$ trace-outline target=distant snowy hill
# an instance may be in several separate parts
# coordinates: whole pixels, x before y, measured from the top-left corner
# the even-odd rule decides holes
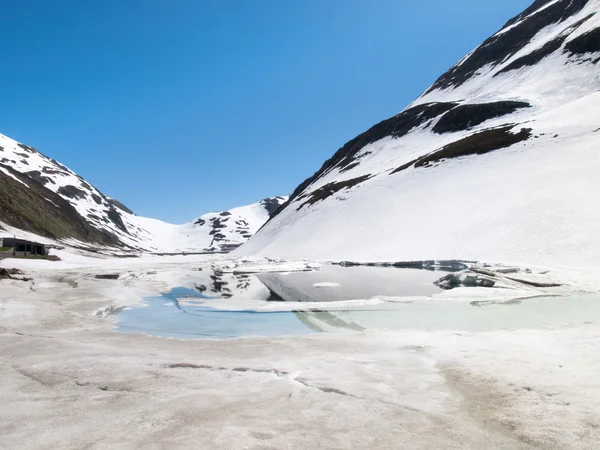
[[[268,219],[269,214],[273,212],[289,198],[283,196],[264,199],[257,203],[232,209],[228,211],[213,212],[206,214],[191,222],[181,225],[175,225],[163,222],[155,219],[145,218],[129,214],[122,214],[123,220],[128,228],[136,230],[140,238],[144,242],[143,246],[146,250],[169,253],[177,252],[220,251],[244,244]]]
[[[538,0],[454,66],[403,112],[378,124],[343,146],[312,176],[297,188],[287,204],[238,252],[244,254],[374,260],[397,260],[457,258],[502,261],[600,265],[600,210],[597,206],[600,188],[600,0]]]
[[[220,251],[224,245],[238,245],[244,242],[264,224],[269,217],[288,197],[278,197],[265,199],[258,203],[221,212],[209,213],[188,224],[175,225],[152,219],[137,216],[120,202],[105,195],[81,177],[57,161],[47,157],[36,150],[0,134],[0,222],[42,236],[101,246],[119,247],[125,250],[140,250],[156,252],[179,252]]]

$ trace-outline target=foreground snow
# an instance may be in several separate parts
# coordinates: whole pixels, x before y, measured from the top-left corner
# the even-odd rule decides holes
[[[416,329],[393,332],[369,331],[353,334],[327,334],[290,338],[248,338],[220,341],[185,341],[111,332],[113,314],[94,315],[95,311],[110,305],[132,305],[142,297],[186,285],[210,266],[267,266],[269,261],[246,261],[200,256],[121,258],[92,257],[66,249],[61,262],[2,260],[0,267],[21,266],[33,282],[0,280],[0,349],[2,445],[8,448],[157,447],[198,448],[302,448],[450,448],[465,449],[594,448],[600,439],[600,388],[596,380],[600,364],[600,329],[598,323],[566,323],[547,328],[513,331],[471,332],[456,330],[428,332]],[[95,274],[119,273],[119,280],[96,280]],[[558,268],[543,276],[565,275]],[[344,281],[338,287],[330,285],[314,289],[342,289]],[[285,270],[285,262],[276,261],[277,268]]]

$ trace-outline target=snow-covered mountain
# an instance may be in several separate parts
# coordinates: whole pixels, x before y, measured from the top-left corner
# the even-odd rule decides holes
[[[337,259],[388,260],[446,259],[457,258],[500,261],[600,265],[599,207],[600,191],[600,0],[536,0],[531,6],[456,64],[403,112],[372,127],[339,149],[317,172],[298,187],[286,204],[238,253]]]
[[[158,252],[177,252],[220,251],[225,244],[232,246],[243,243],[264,224],[269,217],[288,197],[268,198],[254,204],[220,212],[209,213],[187,224],[175,225],[152,219],[137,216],[120,202],[105,195],[81,177],[57,161],[42,154],[33,148],[0,134],[0,215],[0,222],[44,236],[62,239],[68,239],[94,245],[117,246],[127,250],[140,250]]]
[[[155,219],[145,218],[129,214],[122,214],[123,220],[127,227],[136,231],[143,242],[142,247],[147,250],[166,253],[181,252],[218,251],[227,250],[245,243],[268,219],[270,214],[276,211],[281,205],[287,201],[288,197],[282,197],[267,198],[250,205],[234,208],[228,211],[211,212],[202,216],[191,222],[181,225],[175,225],[163,222]]]

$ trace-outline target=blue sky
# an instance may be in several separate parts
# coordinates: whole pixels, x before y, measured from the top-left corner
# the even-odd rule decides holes
[[[121,200],[138,214],[177,223],[188,221],[203,213],[251,203],[265,197],[289,193],[347,141],[379,121],[396,114],[425,90],[438,76],[532,2],[528,0],[120,0],[91,1],[2,0],[0,7],[0,21],[3,37],[0,41],[0,132],[28,144],[70,167],[106,194]]]

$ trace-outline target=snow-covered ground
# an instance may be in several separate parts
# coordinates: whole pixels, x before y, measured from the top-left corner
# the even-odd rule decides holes
[[[62,262],[2,259],[0,267],[20,267],[32,281],[0,280],[0,397],[4,403],[0,413],[2,446],[8,448],[99,448],[106,447],[159,448],[398,448],[515,449],[548,448],[594,449],[600,439],[600,385],[596,382],[600,363],[600,325],[593,314],[576,322],[565,317],[543,327],[478,332],[455,328],[424,331],[418,323],[393,333],[369,329],[356,333],[264,338],[255,337],[227,340],[177,340],[111,331],[119,307],[137,305],[144,296],[154,296],[178,286],[193,286],[212,267],[259,269],[257,277],[276,275],[266,269],[321,268],[309,261],[234,260],[214,255],[120,258],[92,255],[67,248],[61,252]],[[532,267],[528,276],[553,280],[560,277],[578,292],[594,275]],[[354,277],[332,280],[314,275],[306,282],[316,289],[343,289]],[[482,296],[486,288],[471,288],[472,295],[460,290],[444,293],[440,299],[471,300]],[[119,274],[118,280],[97,279],[95,275]],[[265,294],[255,286],[247,289],[253,296]],[[497,306],[507,312],[515,306]]]

